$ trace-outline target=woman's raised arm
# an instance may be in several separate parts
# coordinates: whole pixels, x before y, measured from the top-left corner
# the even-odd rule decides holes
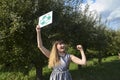
[[[42,41],[41,37],[41,33],[40,26],[38,24],[36,27],[37,39],[37,43],[38,47],[45,56],[49,58],[50,52],[49,50],[44,47]]]

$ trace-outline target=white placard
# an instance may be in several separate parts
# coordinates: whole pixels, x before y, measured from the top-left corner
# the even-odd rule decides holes
[[[51,11],[39,17],[39,20],[38,25],[41,27],[43,27],[52,23],[53,11]]]

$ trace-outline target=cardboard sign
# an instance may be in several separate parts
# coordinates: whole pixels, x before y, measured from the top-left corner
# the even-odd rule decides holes
[[[52,23],[53,11],[51,11],[39,17],[39,21],[38,24],[40,27],[40,28],[50,24]]]

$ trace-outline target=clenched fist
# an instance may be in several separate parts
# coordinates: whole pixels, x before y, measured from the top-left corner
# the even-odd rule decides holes
[[[77,45],[77,49],[79,50],[83,50],[82,45]]]

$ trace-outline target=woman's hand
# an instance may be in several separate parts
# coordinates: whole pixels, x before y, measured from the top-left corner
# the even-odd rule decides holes
[[[83,50],[83,49],[82,45],[77,45],[77,50]]]
[[[36,31],[40,31],[40,26],[38,24],[36,27]]]

